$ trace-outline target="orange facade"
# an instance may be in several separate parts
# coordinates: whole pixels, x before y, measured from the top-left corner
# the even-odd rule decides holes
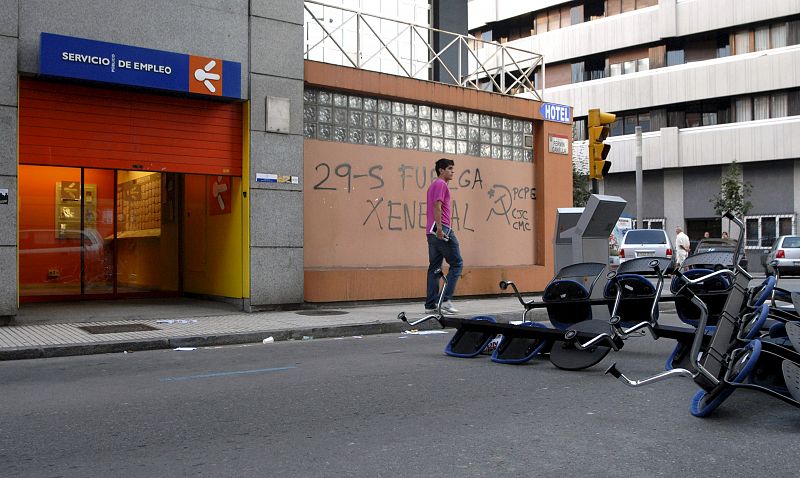
[[[456,295],[499,294],[498,281],[508,278],[527,291],[542,290],[553,275],[553,239],[556,208],[572,206],[572,175],[571,156],[547,152],[548,135],[571,136],[571,125],[541,121],[539,102],[394,76],[306,61],[306,87],[331,90],[514,118],[534,122],[534,162],[521,162],[306,139],[304,146],[304,228],[305,300],[314,302],[424,297],[427,265],[427,247],[424,235],[426,189],[435,175],[431,170],[436,160],[445,155],[456,162],[456,177],[450,184],[453,201],[453,225],[460,242],[465,265]]]

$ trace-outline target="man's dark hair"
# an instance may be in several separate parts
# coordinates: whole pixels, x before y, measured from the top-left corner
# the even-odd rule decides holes
[[[440,175],[440,171],[445,169],[450,166],[454,166],[454,161],[450,159],[444,158],[440,158],[442,159],[437,160],[435,164],[435,168],[436,174],[438,177]]]

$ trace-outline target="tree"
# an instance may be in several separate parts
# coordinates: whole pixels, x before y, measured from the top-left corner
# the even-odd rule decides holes
[[[577,170],[574,164],[572,172],[573,178],[573,207],[585,207],[591,194],[589,178],[588,174],[584,174]]]
[[[714,210],[717,215],[721,215],[728,211],[740,218],[746,215],[752,207],[752,203],[748,201],[752,188],[751,183],[741,180],[741,166],[734,160],[730,164],[721,182],[720,193],[714,196],[709,200],[712,204]]]

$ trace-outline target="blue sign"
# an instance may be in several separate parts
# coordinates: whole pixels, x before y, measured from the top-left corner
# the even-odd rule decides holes
[[[548,121],[564,123],[570,123],[571,121],[570,106],[550,103],[543,103],[540,108],[540,112],[544,120]]]
[[[237,62],[110,43],[42,32],[40,42],[40,74],[110,83],[231,98],[241,98],[241,64]]]

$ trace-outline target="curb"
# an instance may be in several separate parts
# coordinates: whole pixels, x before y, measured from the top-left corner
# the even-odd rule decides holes
[[[382,322],[363,323],[287,329],[265,330],[254,332],[224,333],[166,338],[153,338],[137,340],[104,341],[85,343],[5,348],[0,350],[0,361],[19,360],[140,351],[171,349],[178,347],[204,347],[259,343],[265,338],[272,336],[276,342],[281,341],[301,340],[305,337],[320,338],[330,338],[357,335],[371,335],[393,333],[399,333],[410,328],[407,324],[398,320]],[[516,320],[522,315],[517,312],[490,313],[501,321]],[[531,318],[538,322],[547,322],[547,315],[545,309],[535,309]],[[434,321],[414,327],[421,330],[431,330],[440,328]],[[664,312],[674,312],[674,303],[665,303]]]
[[[409,328],[404,322],[380,322],[364,324],[350,324],[339,326],[287,329],[267,331],[180,337],[117,341],[96,342],[84,344],[70,344],[47,346],[17,347],[0,350],[0,361],[59,357],[167,349],[179,347],[202,347],[232,345],[252,343],[261,343],[263,339],[271,336],[277,341],[301,340],[308,336],[315,338],[329,338],[353,335],[372,335],[390,333],[399,333]],[[420,329],[439,328],[433,324],[424,324]]]

